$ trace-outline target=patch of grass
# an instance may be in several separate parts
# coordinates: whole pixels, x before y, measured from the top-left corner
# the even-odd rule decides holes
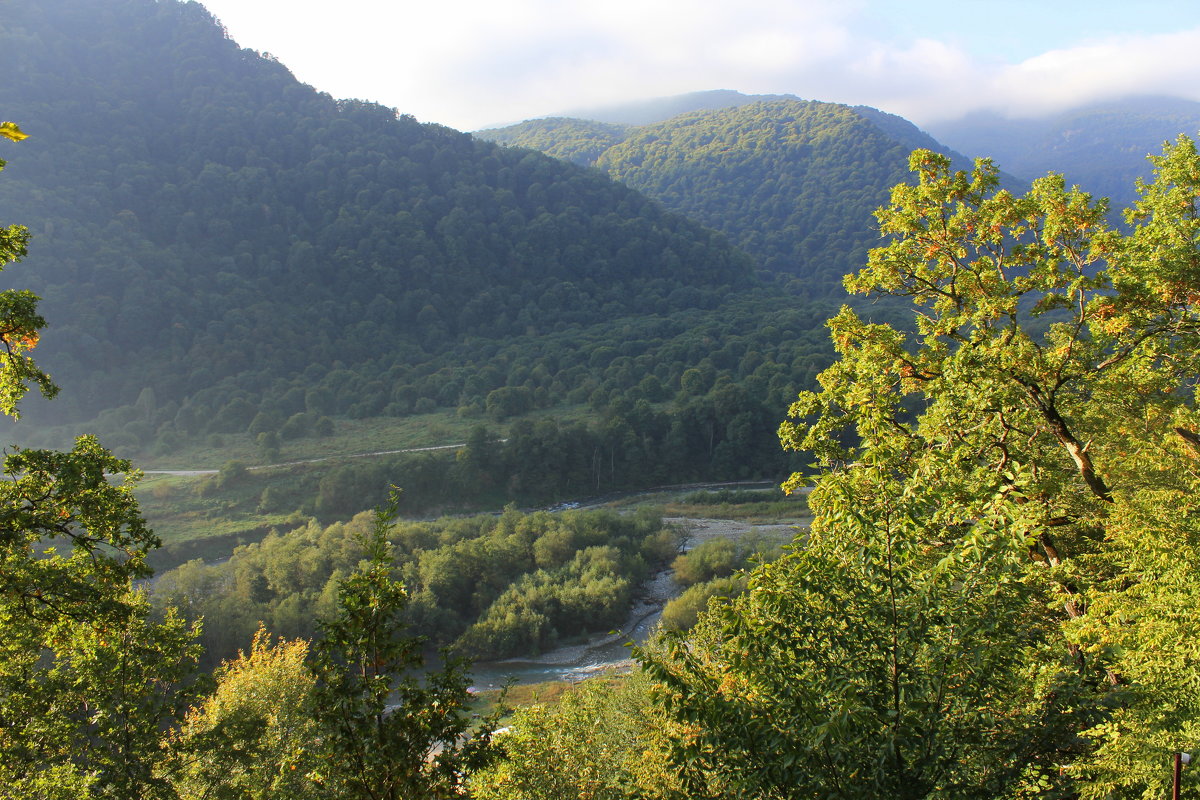
[[[505,704],[514,708],[518,708],[535,704],[556,705],[565,693],[571,690],[573,684],[567,681],[556,680],[546,682],[516,685],[509,688],[505,698]],[[495,707],[501,696],[501,689],[489,689],[477,693],[477,696],[488,711]]]
[[[473,428],[481,424],[500,437],[506,436],[509,426],[515,419],[498,423],[483,417],[461,417],[449,410],[401,417],[379,417],[357,420],[333,419],[333,433],[323,437],[308,436],[282,441],[278,463],[312,460],[463,443]],[[210,436],[191,440],[169,454],[139,453],[133,457],[140,469],[163,469],[180,470],[217,469],[229,460],[240,460],[252,465],[263,463],[253,435],[241,434],[218,434],[219,447]],[[591,412],[584,405],[540,410],[522,418],[536,420],[551,418],[566,422],[587,418]]]
[[[445,445],[464,442],[471,428],[481,421],[458,418],[453,413],[434,413],[400,418],[376,418],[360,420],[334,420],[332,434],[322,437],[309,436],[282,441],[278,463],[301,461],[420,447]],[[174,452],[164,455],[141,454],[135,460],[142,469],[216,469],[229,460],[239,460],[251,465],[261,464],[263,460],[252,435],[244,434],[218,434],[219,445],[207,438],[191,441]]]
[[[761,524],[787,524],[803,521],[810,517],[806,495],[797,494],[785,496],[777,488],[752,490],[738,489],[697,490],[691,489],[669,490],[634,495],[607,503],[608,507],[623,510],[652,505],[659,509],[663,516],[738,520]]]
[[[307,517],[300,513],[301,493],[309,482],[287,470],[279,470],[269,473],[247,472],[242,479],[219,486],[217,476],[186,476],[146,475],[136,492],[142,512],[150,526],[163,541],[163,547],[150,555],[150,563],[158,570],[166,569],[194,558],[210,560],[228,556],[236,546],[260,540],[272,529],[288,530],[307,523]],[[278,507],[270,510],[261,508],[263,492],[269,485],[283,499]]]
[[[701,505],[744,505],[776,501],[785,497],[777,487],[771,487],[762,489],[736,489],[726,488],[696,491],[690,492],[681,498],[681,502],[688,504]]]
[[[428,460],[452,461],[455,455],[450,450],[412,456],[379,456],[383,463],[347,456],[336,456],[314,462],[262,467],[224,467],[218,473],[198,475],[146,474],[136,491],[142,513],[165,546],[149,555],[151,566],[162,571],[194,558],[209,560],[227,557],[237,545],[259,541],[273,529],[283,532],[303,526],[315,517],[323,524],[346,520],[384,500],[391,483],[406,489],[406,480],[423,481],[419,471]],[[504,498],[481,494],[470,498],[437,496],[438,486],[425,485],[424,500],[419,487],[401,496],[401,514],[422,518],[499,509],[505,504]]]

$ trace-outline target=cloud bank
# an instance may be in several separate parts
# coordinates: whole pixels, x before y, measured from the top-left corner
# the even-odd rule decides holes
[[[302,80],[336,96],[374,100],[423,119],[469,130],[575,108],[719,88],[876,106],[921,124],[955,118],[979,109],[1026,116],[1132,94],[1168,94],[1200,100],[1200,26],[1148,33],[1103,32],[1075,42],[1064,25],[1060,43],[1030,57],[1008,59],[972,51],[989,24],[1004,35],[1003,25],[1030,26],[1025,14],[963,20],[963,33],[941,28],[929,35],[914,35],[881,13],[898,5],[866,0],[835,4],[810,0],[696,0],[685,4],[660,0],[507,0],[457,0],[451,3],[390,4],[371,0],[212,0],[206,4],[242,45],[274,54]],[[1003,6],[979,3],[980,14]],[[1033,24],[1054,26],[1052,17]]]

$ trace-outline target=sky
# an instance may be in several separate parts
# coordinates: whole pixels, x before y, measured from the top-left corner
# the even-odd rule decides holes
[[[426,121],[472,130],[583,108],[713,89],[732,89],[750,94],[792,94],[807,99],[874,106],[924,125],[955,118],[973,111],[990,110],[1010,116],[1035,115],[1134,94],[1174,95],[1200,101],[1200,3],[1190,0],[698,0],[209,0],[203,3],[241,46],[273,55],[302,81],[336,97],[371,100]]]

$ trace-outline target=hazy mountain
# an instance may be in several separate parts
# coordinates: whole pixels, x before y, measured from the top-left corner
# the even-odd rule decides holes
[[[214,413],[244,394],[252,408],[267,396],[312,386],[331,372],[370,363],[375,370],[408,369],[471,337],[498,338],[713,303],[748,276],[751,262],[720,237],[597,173],[534,153],[504,148],[361,101],[338,101],[298,82],[282,64],[236,45],[199,4],[167,0],[15,0],[4,5],[0,44],[6,63],[0,98],[3,118],[18,121],[31,138],[0,151],[11,164],[0,178],[0,221],[27,224],[35,234],[28,259],[3,275],[6,285],[30,288],[44,296],[43,312],[52,324],[43,340],[44,364],[68,388],[54,410],[86,412],[131,401],[150,387],[160,405],[195,401]]]
[[[533,120],[506,128],[478,132],[479,136],[514,146],[533,148],[580,164],[593,165],[677,211],[724,232],[769,270],[802,277],[808,292],[819,295],[839,295],[841,276],[865,263],[867,250],[878,242],[872,211],[886,201],[891,185],[909,178],[907,155],[918,146],[948,152],[942,145],[904,119],[871,108],[789,99],[742,103],[721,109],[686,113],[655,124],[619,126],[610,122],[562,118]]]
[[[661,122],[686,113],[734,108],[754,103],[778,100],[800,100],[790,95],[747,95],[731,90],[710,90],[615,105],[578,109],[558,115],[528,120],[520,123],[477,131],[476,136],[501,144],[532,148],[581,165],[592,166],[603,151],[623,140],[631,127]]]
[[[1176,98],[1156,97],[1133,97],[1037,118],[1007,118],[991,113],[977,113],[956,121],[931,125],[931,132],[946,144],[970,155],[991,157],[1004,170],[1028,181],[1052,171],[1063,173],[1068,180],[1095,194],[1112,198],[1114,207],[1123,207],[1134,201],[1134,178],[1150,178],[1150,166],[1145,156],[1161,153],[1163,143],[1184,133],[1194,137],[1200,129],[1200,103]]]

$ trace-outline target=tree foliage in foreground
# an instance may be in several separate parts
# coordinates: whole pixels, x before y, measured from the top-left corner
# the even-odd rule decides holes
[[[484,762],[492,725],[486,722],[478,735],[471,735],[469,679],[462,660],[448,659],[441,671],[425,672],[421,641],[405,634],[408,625],[401,615],[408,598],[404,587],[392,577],[392,557],[387,535],[397,513],[394,499],[388,507],[378,510],[372,532],[366,541],[367,561],[339,584],[337,615],[322,624],[322,638],[316,643],[312,665],[317,679],[313,711],[322,724],[324,765],[313,777],[333,796],[385,800],[415,797],[438,798],[459,796],[464,774]]]
[[[144,555],[159,543],[140,517],[131,489],[136,477],[129,463],[114,458],[91,437],[84,437],[68,452],[17,449],[5,456],[0,484],[0,760],[0,784],[8,796],[62,798],[152,798],[169,795],[166,783],[153,774],[161,724],[182,709],[196,656],[195,633],[171,613],[161,622],[151,622],[146,598],[132,589],[132,580],[148,576]],[[44,321],[37,313],[37,298],[29,292],[10,290],[0,293],[0,411],[13,416],[31,382],[49,397],[56,389],[27,354],[36,344]],[[0,267],[15,261],[25,254],[27,231],[21,226],[0,227]],[[19,141],[24,136],[12,123],[2,123],[0,138]]]
[[[746,594],[664,658],[647,659],[674,716],[695,726],[676,742],[675,758],[698,797],[1166,797],[1169,753],[1193,746],[1200,658],[1188,609],[1200,602],[1196,578],[1200,437],[1197,411],[1200,157],[1186,136],[1155,159],[1155,182],[1142,186],[1125,235],[1106,227],[1104,206],[1051,174],[1021,197],[997,190],[997,171],[983,160],[970,173],[953,172],[946,158],[923,150],[911,157],[917,185],[899,185],[877,216],[889,243],[872,251],[866,269],[846,279],[849,290],[909,298],[915,317],[910,329],[867,323],[847,308],[829,323],[840,360],[820,376],[821,392],[801,394],[780,432],[785,447],[811,451],[825,470],[809,498],[815,516],[809,546],[754,574]]]
[[[469,787],[478,800],[557,800],[574,797],[601,800],[670,797],[680,789],[666,761],[665,720],[660,710],[654,707],[646,675],[638,673],[623,677],[601,676],[575,686],[556,704],[535,703],[516,711],[507,731],[495,738],[499,761],[473,775]]]
[[[309,641],[274,639],[264,628],[260,628],[248,649],[216,671],[216,690],[188,712],[178,729],[171,734],[163,766],[180,798],[219,797],[267,798],[285,796],[294,800],[307,800],[320,797],[312,775],[320,766],[319,727],[314,715],[313,691],[316,679],[308,665]]]

